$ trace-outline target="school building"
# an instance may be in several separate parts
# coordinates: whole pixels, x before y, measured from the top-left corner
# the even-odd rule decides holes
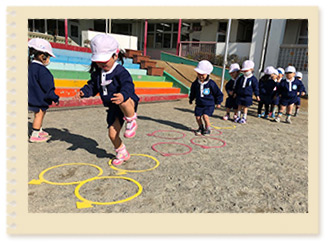
[[[142,50],[153,59],[160,59],[161,52],[187,57],[196,52],[211,52],[216,55],[224,55],[226,38],[229,33],[228,56],[235,54],[242,59],[247,58],[255,61],[255,73],[257,77],[265,67],[271,65],[275,67],[285,67],[291,64],[295,66],[297,70],[303,73],[303,82],[307,89],[308,81],[308,19],[232,19],[229,31],[227,19],[204,19],[200,20],[194,19],[163,19],[159,20],[153,19],[146,20],[142,19],[68,19],[30,19],[28,24],[29,32],[29,38],[40,37],[52,42],[66,43],[77,46],[88,47],[90,39],[99,32],[108,33],[115,36],[122,48],[126,48]]]

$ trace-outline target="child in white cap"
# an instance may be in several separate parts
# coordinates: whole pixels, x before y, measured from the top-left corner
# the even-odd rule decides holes
[[[280,109],[278,115],[273,121],[280,122],[283,113],[286,109],[286,123],[291,123],[291,115],[293,108],[294,103],[296,103],[298,95],[301,94],[303,87],[301,81],[296,78],[295,77],[296,70],[294,66],[288,66],[285,70],[286,79],[283,79],[280,83],[277,88],[277,96],[280,96]]]
[[[277,108],[279,111],[279,98],[278,96],[274,96],[274,99],[273,97],[270,109],[270,117],[274,119],[275,117],[276,112]],[[278,74],[277,79],[275,81],[277,84],[278,85],[281,81],[285,73],[283,68],[279,67],[278,69],[277,67]],[[277,86],[273,89],[275,90],[274,92],[276,93]]]
[[[42,126],[43,122],[46,112],[50,105],[54,102],[58,105],[59,103],[59,96],[55,94],[54,80],[53,76],[50,72],[46,67],[50,62],[50,56],[55,57],[54,53],[53,55],[51,44],[47,41],[43,39],[38,38],[34,38],[28,42],[29,52],[29,56],[28,63],[29,61],[28,72],[28,109],[34,112],[34,118],[32,126],[32,133],[29,139],[30,142],[43,142],[47,141],[51,137],[48,133],[42,130]]]
[[[234,94],[235,94],[238,106],[238,116],[235,120],[235,122],[243,124],[245,124],[247,120],[247,115],[248,109],[252,104],[252,97],[254,92],[258,102],[260,100],[259,95],[259,91],[258,82],[257,78],[253,75],[254,66],[254,62],[250,60],[247,60],[243,62],[241,71],[243,74],[243,76],[240,76],[237,81],[236,86],[234,90]],[[243,110],[243,115],[241,118],[241,110]]]
[[[137,116],[136,112],[138,104],[139,98],[135,93],[135,90],[132,78],[129,72],[121,65],[117,63],[118,59],[123,61],[123,53],[119,48],[118,42],[112,37],[106,34],[97,34],[91,41],[92,58],[91,56],[92,63],[90,71],[91,75],[91,78],[88,82],[78,93],[76,97],[79,98],[86,98],[92,96],[94,96],[99,93],[105,107],[108,107],[107,114],[108,132],[110,140],[114,146],[116,153],[116,157],[112,162],[113,165],[119,165],[130,159],[130,155],[127,150],[120,137],[119,134],[124,123],[126,120],[126,129],[124,133],[124,137],[131,138],[135,136],[137,128]]]
[[[278,71],[272,66],[267,66],[264,71],[265,75],[260,78],[259,82],[259,86],[260,100],[258,106],[258,118],[259,118],[263,115],[265,119],[268,118],[269,114],[269,107],[275,95],[275,92],[277,84],[275,81],[276,80],[278,75]],[[265,112],[264,114],[261,113],[263,105],[265,105]]]
[[[230,111],[233,107],[234,112],[234,116],[233,119],[234,121],[237,117],[238,106],[236,102],[236,98],[233,98],[233,94],[235,86],[236,86],[236,82],[240,74],[240,68],[239,64],[235,63],[234,63],[230,65],[229,72],[231,79],[226,83],[225,88],[226,91],[228,96],[226,99],[225,105],[226,109],[226,114],[223,118],[223,120],[228,120],[230,117]]]
[[[300,106],[301,102],[300,97],[305,95],[306,94],[306,90],[304,84],[302,82],[303,74],[300,72],[296,72],[296,73],[295,77],[299,80],[300,80],[303,86],[301,94],[297,97],[297,100],[295,104],[296,106],[294,117],[295,115],[295,117],[298,116],[299,110],[300,110]]]
[[[213,69],[212,64],[206,60],[201,60],[195,69],[197,76],[196,80],[192,83],[190,91],[189,99],[189,103],[192,104],[193,100],[196,99],[195,115],[197,123],[199,127],[196,131],[196,135],[202,135],[210,134],[210,127],[209,116],[212,116],[216,105],[218,109],[223,99],[223,95],[216,83],[211,79],[210,80],[210,75]],[[203,126],[202,119],[206,125]]]

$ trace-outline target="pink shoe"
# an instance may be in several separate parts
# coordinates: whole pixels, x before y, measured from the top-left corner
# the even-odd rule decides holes
[[[51,137],[48,133],[44,131],[40,131],[39,135],[43,137]]]
[[[38,136],[33,136],[31,135],[29,139],[30,142],[45,142],[50,138],[46,136],[42,136],[41,137],[40,132]]]
[[[136,112],[133,117],[129,118],[128,117],[124,117],[124,119],[127,123],[126,124],[126,129],[124,133],[124,137],[129,138],[131,138],[135,136],[136,132],[138,126],[136,121],[137,117],[137,116]]]
[[[113,165],[120,165],[125,161],[129,160],[130,159],[130,155],[126,149],[125,145],[124,145],[120,148],[115,150],[116,152],[116,157],[112,162]]]

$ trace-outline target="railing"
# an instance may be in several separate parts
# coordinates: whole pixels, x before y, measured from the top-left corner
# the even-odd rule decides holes
[[[188,57],[192,57],[198,54],[199,53],[207,53],[215,55],[216,53],[216,42],[207,42],[187,41],[183,41],[181,42],[180,43],[179,56]]]
[[[36,32],[28,32],[28,37],[29,39],[36,38],[41,38],[46,40],[50,42],[57,43],[65,44],[65,37],[57,36],[56,37],[52,35]],[[69,45],[78,46],[72,39],[68,38],[68,43]]]
[[[281,45],[280,47],[280,51],[278,61],[278,67],[286,67],[290,65],[295,66],[296,70],[299,71],[308,71],[308,45]]]

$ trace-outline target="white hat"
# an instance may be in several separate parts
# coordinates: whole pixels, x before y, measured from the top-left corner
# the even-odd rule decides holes
[[[241,70],[240,69],[240,68],[239,64],[235,63],[234,63],[230,65],[229,72],[230,73],[237,71]]]
[[[272,74],[279,75],[279,73],[277,69],[273,68],[273,70]]]
[[[57,57],[53,54],[52,49],[52,47],[50,43],[46,40],[39,38],[33,38],[28,42],[28,46],[29,48],[33,48],[38,51],[49,54],[50,56],[55,57]]]
[[[279,67],[278,69],[277,67],[278,72],[281,74],[285,74],[285,72],[283,68]]]
[[[300,77],[302,79],[303,78],[303,74],[300,72],[296,72],[295,78],[296,77]]]
[[[274,73],[272,72],[276,69],[272,66],[269,66],[265,68],[264,72],[266,75],[270,75]]]
[[[290,73],[288,72],[295,73],[296,73],[296,70],[294,66],[288,66],[287,68],[286,66],[285,73]]]
[[[92,52],[91,60],[95,62],[105,62],[111,59],[113,55],[113,54],[117,54],[119,50],[119,43],[112,37],[106,34],[99,34],[92,38],[90,44],[90,45]]]
[[[198,73],[201,74],[205,74],[209,75],[213,70],[213,66],[210,62],[206,60],[203,60],[199,62],[197,66],[194,70]]]
[[[250,60],[245,60],[242,65],[242,67],[241,71],[244,71],[249,70],[254,68],[254,62]]]

